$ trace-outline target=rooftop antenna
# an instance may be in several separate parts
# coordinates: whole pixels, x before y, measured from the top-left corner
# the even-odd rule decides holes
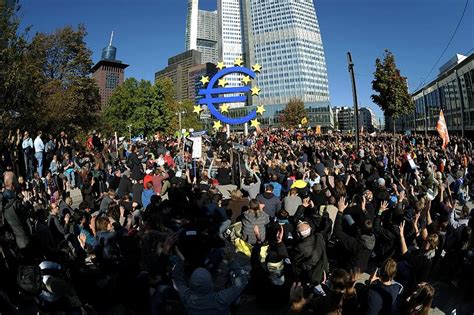
[[[114,35],[114,31],[112,31],[110,39],[109,46],[112,46],[113,37]]]

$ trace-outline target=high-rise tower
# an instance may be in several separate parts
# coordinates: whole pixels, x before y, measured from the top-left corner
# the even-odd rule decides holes
[[[240,0],[218,0],[219,32],[219,57],[220,61],[223,61],[226,67],[230,67],[234,66],[234,61],[239,58],[243,58],[242,43],[241,10]],[[226,78],[229,87],[237,86],[241,86],[241,81],[242,75],[238,74],[229,74]],[[232,103],[230,107],[238,107],[246,104]]]
[[[102,56],[100,61],[92,67],[92,75],[96,80],[97,84],[99,87],[99,93],[101,97],[101,104],[102,106],[106,105],[112,94],[119,85],[123,83],[124,79],[124,69],[129,66],[116,59],[117,47],[112,46],[113,32],[112,32],[109,45],[102,50]]]
[[[213,11],[199,10],[199,0],[188,0],[188,7],[186,27],[186,50],[198,50],[201,54],[203,63],[217,63],[218,59],[218,16],[217,11]]]
[[[257,100],[259,104],[268,105],[286,104],[293,98],[301,99],[304,103],[325,102],[329,101],[328,82],[324,51],[319,27],[313,0],[285,0],[273,1],[251,0],[242,0],[243,29],[244,37],[244,55],[248,66],[258,63],[263,66],[263,71],[257,77],[254,83],[262,90]]]

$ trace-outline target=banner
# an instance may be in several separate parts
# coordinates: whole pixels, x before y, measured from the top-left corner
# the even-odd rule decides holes
[[[202,138],[200,137],[191,137],[187,139],[191,141],[192,141],[192,158],[195,159],[200,159],[202,155]]]
[[[449,142],[449,136],[447,127],[443,112],[441,109],[440,113],[436,128],[436,129],[438,132],[443,141],[442,147],[444,151],[445,149],[446,151],[446,147]]]
[[[321,126],[319,125],[317,125],[315,129],[317,135],[320,135],[321,133]]]

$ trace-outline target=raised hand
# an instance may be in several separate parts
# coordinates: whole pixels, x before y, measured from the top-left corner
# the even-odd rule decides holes
[[[399,226],[400,236],[401,237],[405,236],[404,235],[405,220],[403,220]]]
[[[379,211],[382,212],[386,211],[388,208],[388,203],[387,201],[383,201],[381,204]]]
[[[338,202],[338,211],[341,212],[342,212],[347,208],[348,204],[346,202],[345,197],[341,197]]]
[[[178,239],[178,233],[174,232],[169,234],[168,234],[163,245],[163,249],[162,249],[164,254],[169,255],[170,252],[173,246],[177,243]]]
[[[256,236],[257,241],[261,241],[260,236],[259,228],[258,225],[255,225],[253,230],[254,232],[255,238]]]
[[[276,235],[276,237],[277,243],[281,243],[283,239],[284,235],[284,230],[283,225],[280,225],[280,228]]]

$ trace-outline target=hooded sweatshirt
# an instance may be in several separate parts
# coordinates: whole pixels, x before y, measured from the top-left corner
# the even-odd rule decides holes
[[[357,266],[361,271],[361,272],[365,272],[367,269],[369,259],[375,246],[375,238],[374,234],[368,235],[361,235],[357,237],[352,236],[343,232],[342,227],[342,219],[343,215],[339,212],[338,212],[334,226],[334,235],[337,237],[345,251],[344,256],[344,267],[347,271]]]
[[[248,278],[247,274],[243,272],[237,262],[234,261],[228,266],[235,276],[233,279],[233,285],[226,289],[219,291],[214,291],[214,286],[212,277],[209,271],[204,268],[196,268],[187,282],[184,276],[184,271],[182,262],[178,262],[173,270],[173,285],[180,297],[188,314],[192,315],[196,314],[217,315],[226,315],[230,314],[230,306],[241,294],[248,282]]]

